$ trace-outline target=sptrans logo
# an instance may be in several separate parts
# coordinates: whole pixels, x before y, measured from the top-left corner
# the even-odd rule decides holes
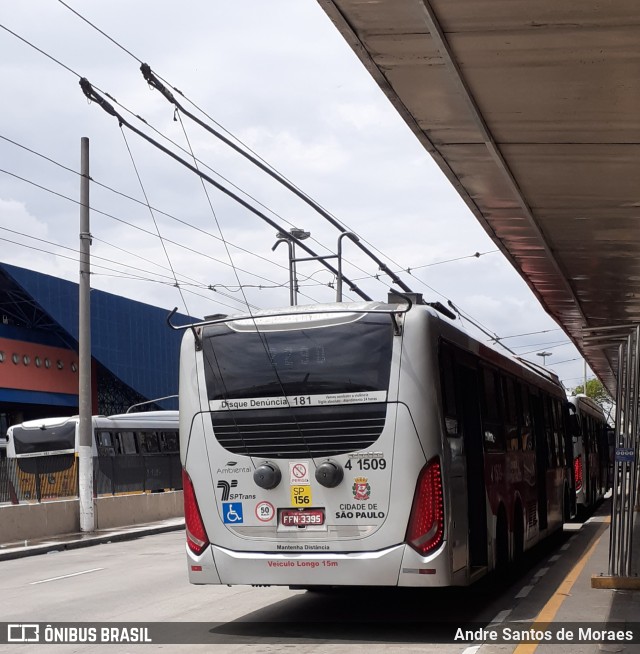
[[[234,479],[229,482],[225,480],[219,480],[217,484],[217,488],[222,490],[222,496],[221,498],[223,502],[229,501],[230,489],[237,487],[238,481]]]

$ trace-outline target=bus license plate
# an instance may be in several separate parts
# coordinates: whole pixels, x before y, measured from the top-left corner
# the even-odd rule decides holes
[[[313,509],[291,510],[283,509],[280,513],[280,524],[284,527],[295,527],[318,526],[324,525],[325,514],[323,509]]]

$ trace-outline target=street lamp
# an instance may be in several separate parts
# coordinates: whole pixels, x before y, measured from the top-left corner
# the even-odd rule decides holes
[[[545,351],[541,351],[543,352],[538,352],[537,355],[538,356],[542,357],[543,361],[543,366],[545,366],[546,362],[546,357],[551,356],[552,356],[552,353]]]

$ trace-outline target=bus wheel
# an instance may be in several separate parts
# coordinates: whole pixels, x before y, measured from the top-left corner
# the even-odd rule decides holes
[[[508,528],[505,509],[501,506],[499,510],[496,526],[495,551],[495,569],[498,576],[502,578],[506,577],[508,573],[509,561],[509,551]]]

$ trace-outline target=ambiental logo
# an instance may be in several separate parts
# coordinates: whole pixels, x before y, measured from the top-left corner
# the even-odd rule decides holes
[[[217,484],[217,488],[222,490],[222,501],[225,502],[229,499],[230,489],[237,487],[238,481],[234,479],[229,482],[225,480],[219,480]]]

